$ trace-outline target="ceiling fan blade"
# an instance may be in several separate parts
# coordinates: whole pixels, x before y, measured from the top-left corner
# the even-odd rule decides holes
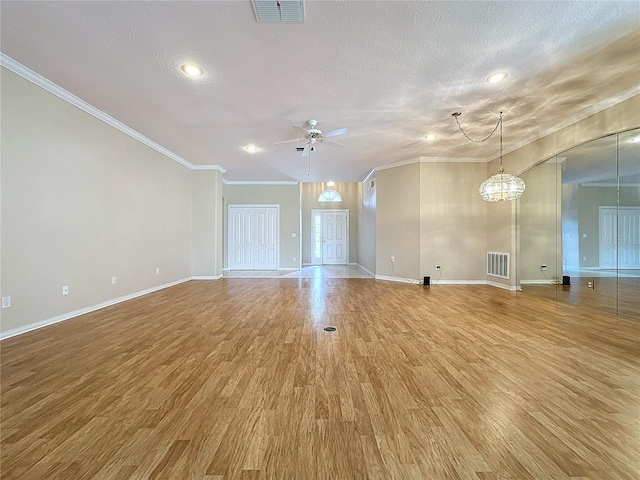
[[[335,144],[341,146],[346,147],[346,145],[329,139],[322,139],[323,142],[327,142]]]
[[[303,127],[300,125],[295,125],[291,126],[294,128],[298,128],[304,131],[306,135],[307,133],[308,135],[308,130]]]
[[[350,132],[347,128],[341,128],[339,129],[331,130],[331,131],[324,133],[323,134],[324,137],[330,137],[345,134]]]
[[[304,157],[309,156],[310,144],[306,144],[303,151],[302,152],[301,156]]]
[[[277,142],[274,143],[274,145],[286,143],[296,142],[300,142],[306,140],[305,138],[301,138],[297,139],[294,139]]]

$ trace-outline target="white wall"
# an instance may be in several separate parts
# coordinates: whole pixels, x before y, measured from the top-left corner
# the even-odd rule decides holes
[[[1,332],[5,334],[54,317],[190,277],[191,263],[191,233],[192,171],[9,71],[3,68],[1,74],[1,218],[2,296],[12,296],[12,307],[2,310]],[[69,286],[69,296],[61,295],[63,285]],[[112,285],[114,275],[118,283]]]

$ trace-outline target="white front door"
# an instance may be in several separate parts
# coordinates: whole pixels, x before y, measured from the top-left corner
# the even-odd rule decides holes
[[[230,206],[228,218],[228,256],[229,268],[233,270],[277,270],[279,243],[278,239],[279,233],[279,218],[277,206]]]
[[[323,251],[322,264],[341,264],[346,265],[348,262],[348,211],[322,211],[322,229]]]

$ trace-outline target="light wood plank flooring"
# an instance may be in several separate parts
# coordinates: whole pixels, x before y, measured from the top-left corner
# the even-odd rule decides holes
[[[366,279],[227,279],[189,282],[1,342],[1,478],[6,479],[376,479],[599,479],[638,479],[640,470],[640,323],[553,301],[485,286],[419,286]],[[338,327],[336,332],[324,332],[327,325]]]

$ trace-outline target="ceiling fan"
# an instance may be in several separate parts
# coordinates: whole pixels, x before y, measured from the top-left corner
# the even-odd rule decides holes
[[[327,142],[342,146],[346,146],[343,144],[330,139],[327,137],[332,137],[348,133],[350,131],[346,128],[342,128],[329,131],[325,133],[316,128],[317,121],[312,119],[307,121],[306,125],[310,127],[308,129],[300,125],[294,125],[293,127],[304,131],[305,133],[303,137],[274,143],[274,145],[279,144],[293,142],[307,142],[302,152],[302,156],[307,156],[316,143],[322,143]]]

